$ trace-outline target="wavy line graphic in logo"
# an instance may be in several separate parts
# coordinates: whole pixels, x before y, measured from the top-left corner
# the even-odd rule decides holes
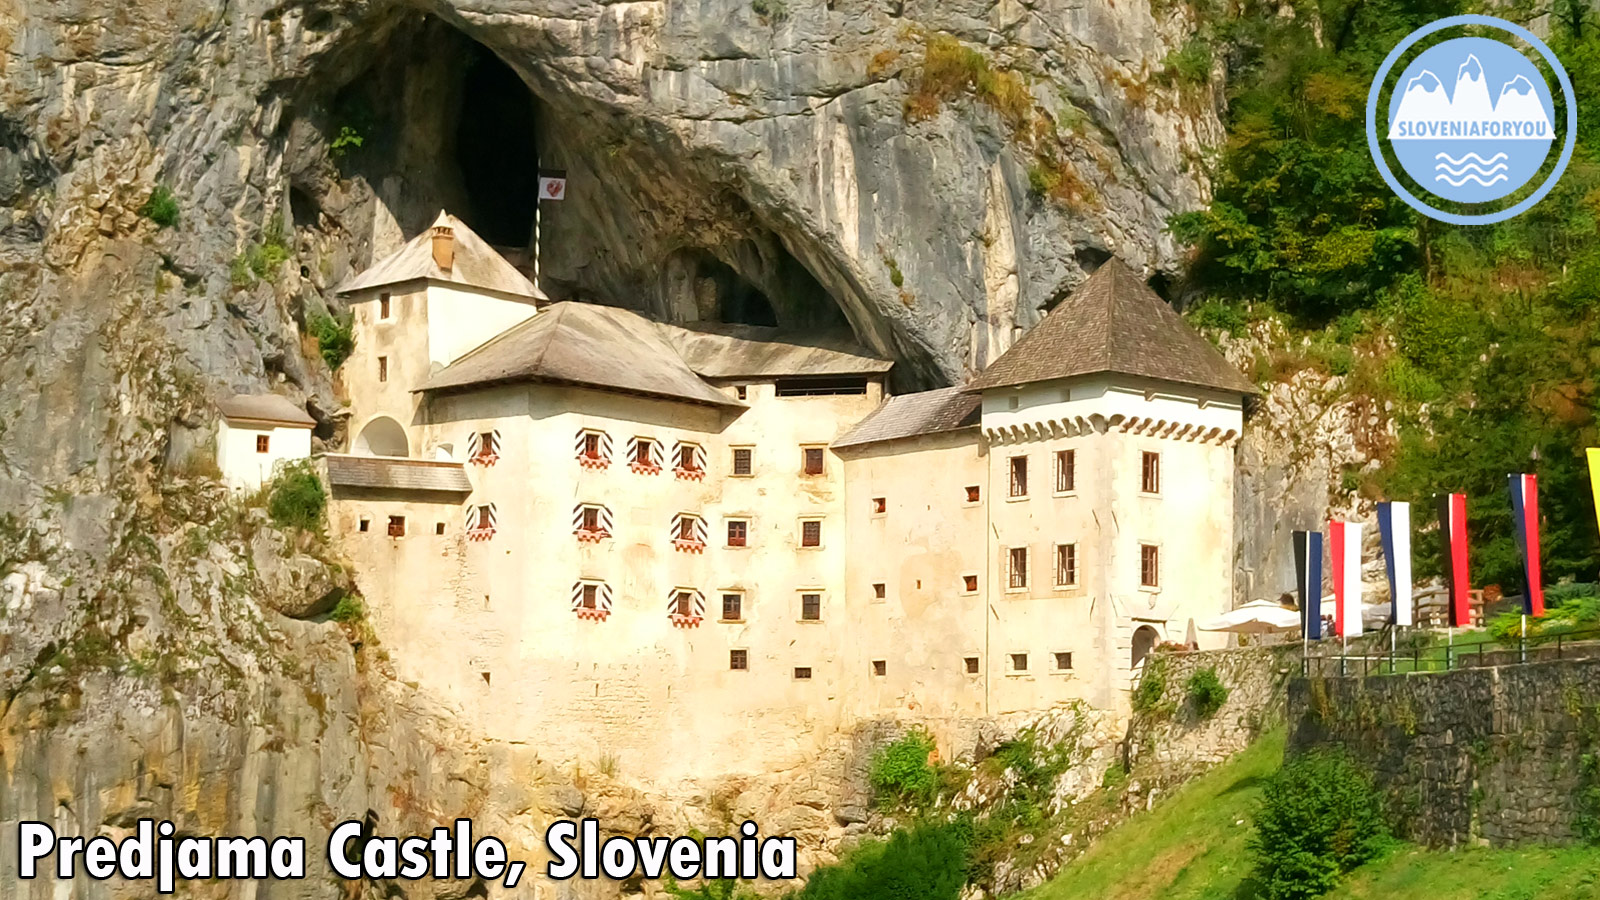
[[[1402,73],[1391,98],[1387,137],[1404,170],[1420,185],[1441,198],[1460,202],[1481,203],[1502,198],[1526,184],[1543,166],[1555,136],[1553,100],[1543,74],[1526,56],[1507,44],[1487,38],[1465,37],[1445,41],[1421,53]]]

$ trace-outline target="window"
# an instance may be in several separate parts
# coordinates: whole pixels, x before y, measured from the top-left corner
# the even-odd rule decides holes
[[[444,522],[436,522],[435,531],[435,535],[444,535],[445,533],[446,527]]]
[[[595,584],[584,584],[582,587],[580,605],[584,609],[597,609],[598,603],[599,586]]]
[[[681,551],[694,553],[703,552],[708,538],[706,523],[698,515],[687,513],[679,513],[674,516],[670,528],[670,535],[674,548]]]
[[[654,441],[646,438],[640,438],[635,441],[632,463],[637,467],[654,468],[653,455]]]
[[[753,448],[742,447],[732,449],[732,474],[738,476],[747,476],[752,474],[753,468]]]
[[[475,433],[469,441],[470,462],[481,465],[493,465],[499,458],[499,431],[491,431]]]
[[[600,531],[600,510],[596,507],[590,506],[583,508],[581,516],[581,528],[588,531]]]
[[[588,580],[584,579],[574,584],[571,599],[571,608],[581,620],[603,621],[608,618],[612,605],[611,588],[602,581]],[[485,609],[490,599],[485,595]]]
[[[692,592],[687,590],[680,590],[675,593],[673,614],[682,617],[694,617],[694,597]]]
[[[978,589],[978,576],[975,574],[968,574],[963,576],[963,590],[967,593],[975,593]]]
[[[1012,396],[1008,398],[1008,408],[1011,410],[1017,410],[1020,406],[1020,398],[1016,396]]]
[[[793,671],[795,680],[810,680],[812,677],[812,669],[809,667],[795,667]]]
[[[822,540],[822,520],[810,519],[801,522],[801,546],[807,548],[816,548],[821,546]]]
[[[1075,450],[1062,450],[1055,453],[1055,492],[1060,493],[1068,493],[1075,490]]]
[[[695,520],[693,517],[685,516],[680,519],[677,535],[677,539],[683,541],[695,541]]]
[[[265,453],[269,452],[270,442],[270,437],[267,435],[257,435],[255,439],[256,453]]]
[[[742,607],[742,594],[730,592],[722,594],[722,607],[721,620],[735,622],[743,620]]]
[[[701,461],[701,449],[697,444],[680,443],[677,448],[674,462],[676,471],[691,474],[702,473],[704,468]]]
[[[468,539],[472,541],[485,541],[491,539],[496,531],[496,512],[493,504],[469,507],[466,524]]]
[[[805,621],[820,621],[821,603],[822,598],[820,593],[802,593],[801,598],[801,619]]]
[[[886,660],[873,660],[872,663],[873,675],[881,677],[886,675]]]
[[[370,519],[363,517],[358,521],[358,531],[364,533],[370,531]]]
[[[805,447],[803,451],[803,474],[810,476],[824,475],[824,449],[820,447]]]
[[[1077,584],[1077,567],[1076,544],[1057,544],[1056,549],[1055,572],[1055,585],[1060,586],[1073,586]]]
[[[748,669],[748,651],[744,649],[732,649],[729,655],[729,669],[736,671],[744,671]]]
[[[748,522],[744,520],[727,520],[727,547],[746,547],[748,543]]]
[[[1028,474],[1027,458],[1024,456],[1010,457],[1009,466],[1009,492],[1011,497],[1025,497],[1028,492],[1027,478]]]
[[[978,674],[980,670],[980,662],[979,657],[974,656],[964,657],[964,664],[966,673],[971,674]]]
[[[742,400],[748,399],[748,391],[746,385],[736,385],[736,393],[737,399]]]
[[[592,432],[588,432],[583,435],[582,446],[582,455],[587,458],[592,459],[599,459],[601,455],[600,452],[600,437],[598,433]]]
[[[966,502],[971,503],[976,503],[980,501],[981,495],[981,487],[978,485],[970,485],[965,487]]]
[[[874,600],[882,600],[886,599],[886,584],[881,582],[872,584]]]
[[[1053,654],[1056,670],[1061,671],[1072,670],[1072,653],[1068,652],[1056,652]]]
[[[406,520],[404,516],[392,516],[388,516],[388,536],[396,538],[404,537]]]
[[[859,376],[814,376],[816,377],[777,378],[775,385],[775,396],[782,397],[851,395],[864,395],[867,391],[867,379]]]
[[[596,543],[611,536],[612,526],[612,517],[609,509],[599,504],[580,503],[574,507],[573,524],[573,532],[580,543]]]
[[[380,293],[379,304],[379,318],[386,320],[391,317],[391,294],[387,292]]]
[[[1012,653],[1010,656],[1011,670],[1015,673],[1021,673],[1028,671],[1028,655],[1025,653]]]
[[[377,361],[378,363],[378,382],[387,382],[388,378],[388,360],[386,356],[379,356]]]
[[[1008,580],[1008,587],[1012,589],[1022,589],[1028,586],[1028,550],[1024,547],[1018,547],[1009,549],[1008,556],[1009,565]]]
[[[886,497],[876,497],[872,499],[872,510],[873,514],[877,515],[886,514]]]
[[[1160,457],[1158,453],[1152,452],[1142,452],[1141,492],[1151,494],[1158,494],[1160,490]]]
[[[1142,587],[1154,588],[1159,586],[1159,548],[1153,545],[1143,544],[1140,546],[1141,582]]]
[[[610,437],[602,431],[590,429],[580,429],[577,433],[575,448],[575,455],[581,467],[595,470],[608,468],[613,450]]]

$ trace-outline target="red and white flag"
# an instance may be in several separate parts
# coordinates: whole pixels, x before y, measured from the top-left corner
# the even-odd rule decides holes
[[[542,201],[558,201],[564,199],[567,183],[565,170],[541,170],[538,185],[538,199]]]
[[[1333,585],[1335,597],[1335,630],[1342,637],[1360,636],[1363,630],[1361,597],[1362,593],[1361,570],[1361,523],[1329,521]]]

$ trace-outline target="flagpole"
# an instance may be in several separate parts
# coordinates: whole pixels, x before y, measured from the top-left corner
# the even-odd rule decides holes
[[[1527,659],[1526,654],[1526,634],[1527,616],[1525,612],[1521,615],[1521,635],[1519,644],[1520,648],[1520,661],[1526,663]]]
[[[532,278],[536,295],[539,291],[540,273],[540,218],[539,214],[541,190],[536,190],[536,194],[533,213]]]

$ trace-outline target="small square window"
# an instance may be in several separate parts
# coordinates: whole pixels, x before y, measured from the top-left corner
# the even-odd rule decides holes
[[[966,502],[971,503],[976,503],[980,501],[981,495],[981,487],[978,485],[970,485],[965,487],[965,492]]]
[[[391,317],[391,294],[387,292],[380,293],[379,304],[379,318],[386,320]]]
[[[1028,459],[1024,456],[1010,457],[1009,464],[1009,493],[1011,497],[1023,497],[1028,495]]]
[[[822,520],[802,520],[801,527],[801,546],[809,548],[820,547],[822,542]]]
[[[874,600],[882,600],[886,599],[886,584],[881,582],[872,584]]]
[[[748,669],[748,651],[743,649],[732,649],[729,655],[729,669],[736,671],[744,671]]]
[[[1149,494],[1158,494],[1160,490],[1160,454],[1153,452],[1142,452],[1141,479],[1141,492]]]
[[[1055,668],[1059,671],[1072,670],[1072,652],[1054,652]]]
[[[675,594],[674,609],[674,614],[681,617],[692,617],[694,614],[694,594],[686,590],[680,590]]]
[[[387,382],[388,378],[388,360],[387,356],[379,356],[377,361],[378,363],[378,382]]]
[[[816,476],[823,475],[825,462],[824,449],[820,447],[805,447],[803,451],[803,474],[810,476]]]
[[[1060,493],[1069,493],[1075,490],[1075,450],[1062,450],[1055,453],[1055,492]]]
[[[358,531],[364,533],[370,531],[370,519],[363,517],[358,521]]]
[[[256,451],[259,453],[265,453],[269,452],[270,444],[270,436],[266,435],[256,435]]]
[[[727,547],[746,547],[748,543],[748,522],[744,520],[727,520]]]
[[[753,470],[753,449],[747,447],[733,448],[732,455],[732,474],[740,476],[749,476]]]
[[[1026,672],[1028,669],[1028,654],[1024,653],[1012,653],[1010,656],[1011,668],[1013,672]]]
[[[594,584],[584,584],[582,588],[580,604],[581,608],[588,609],[596,609],[598,597],[598,585]]]
[[[436,522],[435,531],[435,535],[444,535],[446,531],[446,526],[444,522]]]
[[[744,400],[748,399],[748,390],[746,385],[738,385],[736,388],[736,393],[737,399]]]
[[[406,521],[404,516],[389,516],[388,521],[388,536],[397,538],[405,536]]]
[[[1154,545],[1142,544],[1140,548],[1141,574],[1141,586],[1149,588],[1159,587],[1159,548]]]
[[[873,660],[872,662],[873,674],[880,677],[886,675],[886,660]]]
[[[975,574],[968,574],[963,576],[963,590],[968,593],[975,593],[978,589],[978,576]]]
[[[591,532],[596,532],[600,530],[600,509],[595,506],[584,506],[581,510],[581,530]]]
[[[809,667],[794,667],[794,678],[797,680],[810,680],[812,677],[812,669]]]
[[[722,611],[721,618],[726,621],[743,621],[742,606],[742,594],[729,592],[722,595]]]
[[[678,457],[675,463],[678,469],[685,472],[698,472],[702,471],[699,459],[700,451],[698,445],[683,443],[678,448]]]
[[[886,513],[886,497],[876,497],[872,499],[872,514],[879,515]]]
[[[980,662],[979,657],[974,656],[964,657],[964,666],[967,674],[978,674],[980,671]]]
[[[804,593],[801,597],[801,619],[805,621],[821,621],[821,593]]]
[[[634,457],[632,461],[633,465],[649,468],[654,468],[654,449],[655,443],[652,439],[644,438],[636,438],[634,445]]]

